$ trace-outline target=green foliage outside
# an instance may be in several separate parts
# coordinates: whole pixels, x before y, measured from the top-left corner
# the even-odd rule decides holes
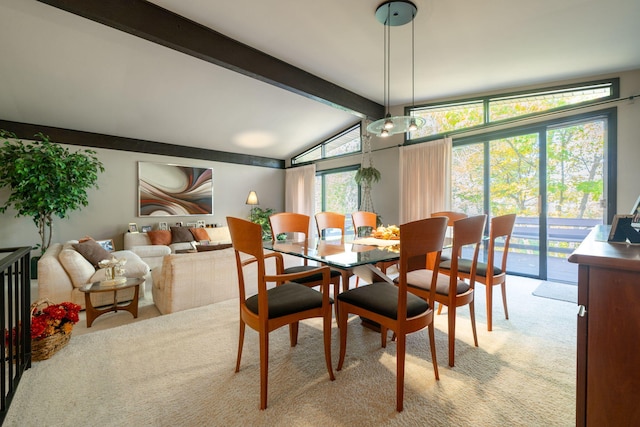
[[[270,226],[269,217],[276,212],[271,208],[262,208],[255,206],[251,208],[251,209],[249,218],[251,222],[258,224],[262,227],[262,240],[272,240],[272,234]]]
[[[103,164],[95,157],[96,152],[91,150],[79,150],[74,152],[50,141],[48,136],[41,133],[34,135],[40,140],[29,143],[25,143],[17,139],[16,135],[0,129],[0,138],[5,139],[0,151],[0,188],[9,187],[11,194],[0,209],[1,214],[12,206],[17,212],[16,217],[25,216],[31,217],[38,228],[41,241],[38,245],[43,253],[51,244],[53,217],[66,218],[69,212],[88,205],[87,188],[97,188],[98,173],[104,171]]]

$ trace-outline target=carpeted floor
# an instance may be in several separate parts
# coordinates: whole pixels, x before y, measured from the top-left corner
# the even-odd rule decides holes
[[[473,347],[467,306],[460,309],[457,317],[456,368],[447,367],[446,315],[436,316],[436,335],[440,381],[434,379],[426,331],[413,334],[408,339],[404,412],[395,413],[395,344],[390,342],[385,350],[380,347],[380,335],[360,326],[357,317],[350,320],[346,363],[333,382],[329,381],[323,358],[320,322],[314,320],[301,323],[299,345],[290,349],[286,327],[270,334],[269,408],[259,411],[259,378],[257,334],[248,329],[240,373],[234,373],[237,344],[237,301],[230,301],[74,336],[69,344],[50,360],[35,363],[24,375],[5,420],[4,426],[369,426],[565,426],[575,425],[576,314],[574,304],[531,296],[540,281],[508,279],[510,320],[505,320],[500,306],[494,308],[494,332],[486,332],[483,292],[477,292],[476,311],[480,347]],[[333,357],[335,370],[338,353],[338,329],[333,327]]]

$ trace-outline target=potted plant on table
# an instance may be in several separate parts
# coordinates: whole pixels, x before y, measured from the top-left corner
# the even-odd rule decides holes
[[[38,228],[41,241],[37,246],[43,255],[51,242],[54,215],[64,219],[69,212],[88,205],[87,189],[97,186],[98,173],[104,171],[103,165],[97,158],[94,150],[79,150],[74,152],[50,141],[49,137],[41,133],[35,135],[38,140],[28,143],[18,140],[16,134],[0,129],[0,138],[5,139],[0,149],[0,188],[9,186],[10,196],[0,208],[0,213],[4,213],[8,208],[13,207],[17,212],[16,217],[25,216],[31,217]]]

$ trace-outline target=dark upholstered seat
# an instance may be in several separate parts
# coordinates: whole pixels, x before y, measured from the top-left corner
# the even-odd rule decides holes
[[[397,320],[398,316],[398,287],[385,282],[378,282],[370,285],[357,288],[339,295],[340,300],[360,307],[389,318]],[[414,317],[429,310],[429,304],[424,300],[414,295],[407,294],[407,318]]]
[[[267,290],[268,300],[268,318],[272,319],[298,312],[321,307],[323,302],[322,299],[322,294],[304,285],[297,283],[290,282]],[[247,308],[257,315],[258,313],[258,294],[246,299]]]

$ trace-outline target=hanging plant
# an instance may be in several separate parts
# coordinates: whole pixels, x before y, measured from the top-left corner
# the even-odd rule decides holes
[[[360,210],[362,211],[375,212],[373,206],[371,191],[372,184],[375,182],[379,182],[381,178],[381,173],[373,165],[373,160],[371,154],[371,137],[368,133],[362,136],[363,146],[363,151],[361,165],[360,169],[356,173],[354,180],[361,186],[361,197]],[[363,166],[368,163],[368,166]]]
[[[379,171],[373,166],[367,167],[362,167],[356,172],[355,179],[356,183],[361,184],[370,185],[371,183],[380,181],[381,175]]]

